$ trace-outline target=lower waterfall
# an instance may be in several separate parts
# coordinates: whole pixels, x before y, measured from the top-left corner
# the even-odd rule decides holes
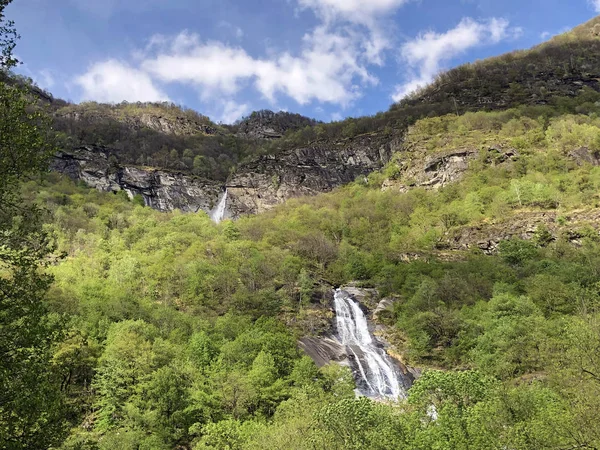
[[[358,394],[373,398],[396,400],[407,395],[400,380],[401,375],[388,355],[378,344],[376,340],[369,331],[366,317],[357,302],[344,290],[337,289],[334,296],[334,301],[336,316],[337,334],[341,344],[346,347],[350,359],[357,385]]]
[[[226,212],[227,203],[228,197],[228,193],[227,188],[220,198],[218,203],[216,207],[211,214],[211,218],[214,222],[219,223],[224,220]]]

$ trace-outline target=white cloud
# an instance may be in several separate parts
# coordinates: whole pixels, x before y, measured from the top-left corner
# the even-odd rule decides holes
[[[398,101],[417,89],[431,82],[442,68],[442,64],[476,46],[495,44],[507,39],[518,37],[523,31],[519,28],[511,28],[508,21],[504,19],[493,18],[482,22],[478,22],[469,18],[464,18],[458,26],[444,33],[438,33],[431,31],[424,33],[402,45],[401,56],[410,68],[408,81],[401,85],[397,86],[393,97],[394,101]]]
[[[239,88],[239,80],[251,76],[255,70],[255,62],[243,49],[230,47],[218,42],[203,44],[199,43],[184,50],[178,50],[175,42],[171,47],[170,51],[162,52],[142,62],[142,68],[146,71],[164,82],[178,82],[194,84],[205,89],[206,96],[212,93],[216,95],[228,95],[235,94]],[[180,40],[180,34],[173,42]]]
[[[301,49],[298,55],[293,55],[288,52],[273,55],[269,58],[253,58],[242,48],[229,46],[219,42],[200,42],[199,37],[185,32],[168,41],[161,37],[153,39],[154,49],[141,64],[143,70],[164,82],[175,82],[191,84],[199,88],[204,98],[235,95],[246,83],[251,83],[266,98],[273,102],[278,94],[287,95],[301,105],[314,101],[347,104],[360,95],[360,85],[377,83],[376,79],[370,74],[362,58],[362,44],[350,34],[330,31],[327,27],[321,26],[304,36]]]
[[[597,13],[600,13],[600,0],[588,0],[588,2],[594,9]]]
[[[346,29],[357,35],[362,43],[363,56],[369,63],[383,65],[382,53],[392,47],[392,43],[389,37],[389,31],[394,25],[390,23],[382,23],[382,18],[390,15],[411,0],[297,0],[301,9],[311,9],[322,21],[325,26],[334,29],[341,24],[346,24]]]
[[[239,104],[232,100],[229,100],[224,103],[221,113],[216,115],[218,117],[218,121],[222,123],[229,124],[233,123],[239,119],[240,119],[250,112],[250,106],[247,104]]]
[[[81,96],[83,100],[93,100],[101,102],[141,101],[169,101],[168,96],[157,88],[148,74],[140,70],[133,68],[126,64],[116,60],[109,60],[104,62],[95,64],[83,75],[76,77],[75,82],[83,91]]]
[[[266,49],[264,55],[251,54],[238,44],[200,39],[199,35],[185,31],[173,36],[155,35],[150,38],[146,47],[133,52],[131,64],[110,60],[93,65],[86,73],[76,78],[75,84],[83,89],[83,98],[104,101],[165,100],[168,96],[157,86],[174,83],[190,85],[197,89],[202,100],[212,105],[217,98],[224,106],[222,111],[216,115],[226,122],[244,112],[245,103],[235,100],[241,89],[252,88],[275,106],[281,96],[287,97],[302,105],[314,102],[335,104],[345,108],[362,95],[364,89],[377,84],[378,80],[370,71],[373,65],[384,65],[386,51],[393,47],[389,24],[384,24],[384,19],[410,0],[287,0],[295,2],[301,9],[313,11],[318,24],[306,32],[294,51],[275,51]],[[107,0],[103,5],[91,8],[97,13],[106,12],[111,13],[120,8],[134,8],[128,0],[122,4],[115,0]],[[216,26],[228,29],[240,42],[245,33],[242,29],[228,22],[221,22]],[[69,0],[84,8],[88,4],[83,0]]]

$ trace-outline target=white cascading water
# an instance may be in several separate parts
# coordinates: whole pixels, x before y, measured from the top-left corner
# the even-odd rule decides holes
[[[211,214],[211,218],[214,222],[219,223],[224,220],[226,212],[228,193],[227,188],[220,198],[218,203],[216,207]]]
[[[337,332],[340,341],[347,349],[350,355],[354,355],[355,371],[355,378],[357,379],[358,393],[365,396],[375,398],[397,400],[401,397],[405,397],[405,392],[400,382],[398,373],[392,361],[385,351],[379,347],[368,329],[367,319],[357,302],[345,291],[337,289],[334,296],[334,302],[336,313]]]

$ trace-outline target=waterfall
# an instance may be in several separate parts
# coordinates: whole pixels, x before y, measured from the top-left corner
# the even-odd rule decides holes
[[[396,400],[400,397],[405,397],[405,392],[400,382],[400,375],[391,359],[387,354],[378,344],[376,340],[369,331],[366,317],[357,302],[345,291],[339,289],[335,291],[334,300],[338,338],[341,344],[345,346],[351,359],[359,395],[375,398]]]
[[[211,214],[211,218],[214,222],[219,223],[224,220],[226,212],[227,203],[228,197],[228,192],[226,188],[223,194],[222,194],[216,207]]]

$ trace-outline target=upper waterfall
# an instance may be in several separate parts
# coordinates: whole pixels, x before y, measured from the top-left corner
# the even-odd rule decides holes
[[[221,196],[217,205],[211,214],[211,218],[214,222],[219,223],[224,220],[226,212],[228,196],[228,192],[226,188],[224,192]]]
[[[335,291],[334,300],[338,338],[347,349],[349,355],[353,356],[354,373],[357,383],[358,392],[362,395],[377,398],[397,399],[405,396],[405,391],[400,381],[400,375],[391,359],[384,350],[380,347],[375,339],[369,331],[366,317],[358,304],[346,291],[339,289]]]

